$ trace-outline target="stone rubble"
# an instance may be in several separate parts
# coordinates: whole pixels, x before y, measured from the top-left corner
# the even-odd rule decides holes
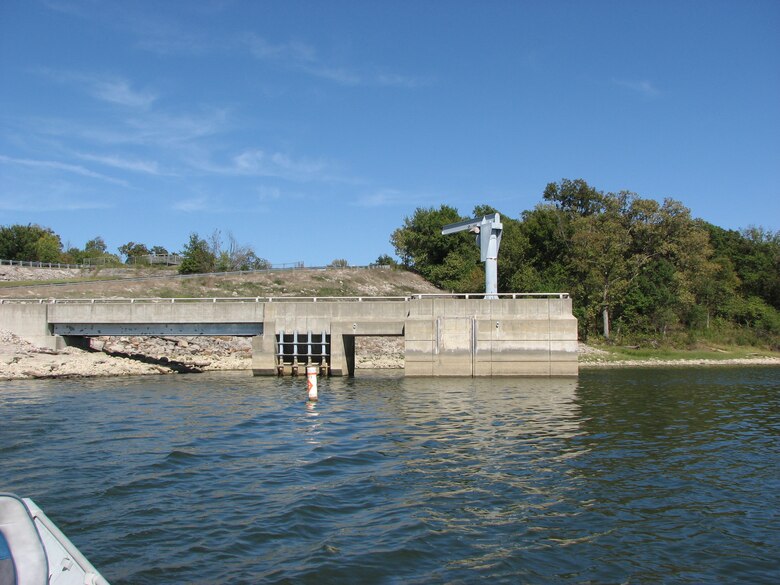
[[[57,352],[37,347],[7,331],[0,330],[0,379],[23,379],[139,375],[174,373],[174,369],[165,365],[166,361],[177,362],[201,371],[220,370],[247,370],[251,368],[251,343],[247,338],[199,338],[198,342],[190,341],[196,338],[113,338],[105,337],[91,340],[92,352],[69,346]],[[116,356],[109,353],[142,355],[157,359],[160,363],[146,363],[126,357]]]
[[[23,281],[53,280],[75,278],[81,277],[84,273],[83,269],[20,267],[22,266],[0,265],[0,281],[6,282]]]

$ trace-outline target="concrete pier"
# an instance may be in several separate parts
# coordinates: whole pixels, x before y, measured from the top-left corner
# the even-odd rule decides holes
[[[405,376],[577,376],[577,323],[572,313],[572,299],[563,294],[503,294],[497,299],[486,299],[481,295],[419,295],[407,297],[195,299],[69,300],[0,300],[0,326],[37,345],[53,348],[80,342],[85,338],[103,335],[239,335],[252,337],[253,355],[252,367],[255,375],[276,375],[285,364],[303,370],[314,354],[332,376],[354,375],[355,338],[361,336],[403,336],[405,348]],[[327,349],[324,357],[303,342],[313,336]],[[280,346],[286,333],[295,333],[296,352]]]

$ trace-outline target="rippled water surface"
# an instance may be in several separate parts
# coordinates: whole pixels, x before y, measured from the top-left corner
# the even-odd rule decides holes
[[[243,374],[174,376],[103,380],[0,382],[0,489],[33,498],[113,584],[248,583],[472,583],[484,578],[509,583],[780,583],[780,370],[774,368],[583,372],[578,380],[533,380],[410,379],[370,376],[320,381],[320,403],[305,404],[305,379],[252,378]]]

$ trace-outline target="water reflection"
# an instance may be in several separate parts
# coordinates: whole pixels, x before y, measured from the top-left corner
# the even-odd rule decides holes
[[[262,583],[291,582],[472,582],[489,577],[492,582],[768,582],[777,572],[775,551],[780,548],[776,511],[780,509],[780,391],[776,371],[753,369],[737,371],[586,372],[578,379],[320,379],[320,402],[306,403],[305,381],[217,375],[76,382],[48,381],[0,386],[2,487],[34,497],[115,584],[204,582],[202,567],[208,558],[211,582]]]

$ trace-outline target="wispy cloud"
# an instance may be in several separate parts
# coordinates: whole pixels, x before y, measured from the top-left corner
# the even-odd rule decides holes
[[[284,43],[273,43],[251,32],[244,37],[244,42],[253,56],[258,59],[302,72],[308,75],[347,86],[368,85],[412,88],[430,84],[429,80],[391,73],[366,73],[351,67],[330,63],[321,57],[316,49],[309,44],[299,41],[292,41]]]
[[[299,182],[315,181],[336,182],[350,182],[350,180],[336,176],[333,165],[323,159],[301,158],[296,158],[281,152],[267,152],[261,149],[248,149],[232,157],[228,164],[217,164],[203,160],[197,161],[191,161],[191,164],[206,172],[232,176],[241,176],[270,177]]]
[[[179,150],[185,146],[189,148],[200,138],[209,137],[227,130],[227,109],[212,109],[200,112],[174,114],[155,110],[131,115],[108,123],[90,120],[86,122],[53,118],[32,118],[25,121],[25,129],[41,136],[70,141],[74,138],[103,147],[107,145],[115,147],[131,144],[145,147],[172,148]]]
[[[431,85],[434,82],[430,79],[413,77],[395,74],[384,74],[378,74],[375,78],[376,83],[381,86],[407,88],[417,88]]]
[[[396,189],[379,189],[381,190],[366,194],[358,198],[354,204],[355,206],[369,208],[385,207],[403,205],[417,199]]]
[[[282,195],[281,190],[277,187],[261,186],[256,189],[257,197],[258,201],[263,202],[267,202],[276,200],[280,199]]]
[[[47,169],[51,170],[62,171],[105,181],[123,186],[127,186],[126,182],[103,174],[92,171],[82,166],[56,161],[24,159],[16,158],[0,155],[0,163],[9,165]]]
[[[128,22],[129,28],[139,37],[136,45],[139,49],[165,56],[172,55],[183,55],[198,56],[212,51],[219,47],[206,36],[190,30],[186,30],[176,24],[159,20],[152,20],[144,18],[132,17]]]
[[[162,174],[156,161],[148,161],[124,158],[117,156],[106,156],[83,153],[76,153],[79,158],[115,168],[137,172],[152,175],[160,175]]]
[[[0,197],[0,210],[12,212],[39,212],[43,211],[50,212],[79,211],[106,209],[110,209],[112,206],[102,201],[76,200],[68,199],[58,197],[48,197],[42,198],[38,197],[25,199],[24,197],[11,195]]]
[[[314,63],[318,61],[316,50],[311,46],[305,43],[298,41],[274,44],[259,36],[253,33],[250,33],[245,36],[245,41],[249,48],[252,55],[259,59],[266,60],[273,60],[297,64],[308,63]]]
[[[613,83],[620,86],[641,94],[647,97],[658,97],[662,92],[653,84],[647,80],[627,80],[613,79]]]
[[[215,211],[209,197],[205,196],[197,196],[195,197],[179,200],[173,203],[172,208],[174,210],[184,212],[192,212]]]
[[[271,43],[266,39],[251,32],[245,36],[245,42],[251,54],[257,59],[268,62],[273,62],[281,66],[298,70],[310,75],[345,85],[356,85],[362,82],[361,77],[355,72],[343,67],[337,67],[327,64],[322,61],[314,47],[299,41],[292,41],[285,43]]]
[[[158,98],[157,94],[149,90],[137,90],[131,87],[129,82],[120,78],[92,78],[90,84],[92,96],[107,102],[129,107],[138,108],[147,108]]]
[[[213,109],[200,114],[172,114],[161,112],[153,112],[142,117],[129,118],[126,122],[132,131],[131,137],[133,142],[150,143],[167,146],[190,142],[199,138],[211,136],[224,130],[227,118],[227,109]]]
[[[109,209],[114,206],[111,198],[106,196],[105,190],[101,186],[100,195],[90,196],[90,189],[81,183],[74,183],[66,179],[52,180],[48,177],[41,177],[37,175],[28,180],[18,181],[13,178],[4,181],[5,188],[0,196],[0,210],[11,212],[38,213],[80,211]]]
[[[120,31],[127,31],[136,37],[135,47],[161,55],[199,55],[211,50],[216,46],[205,35],[182,27],[180,23],[159,14],[150,14],[149,9],[137,10],[134,3],[120,2],[100,2],[72,0],[43,0],[43,4],[51,10],[97,23],[100,26]],[[210,4],[201,2],[187,4],[186,8],[199,12],[207,12]],[[213,5],[216,10],[220,9],[218,5]]]
[[[149,89],[135,89],[130,81],[120,76],[68,71],[56,71],[49,69],[41,69],[40,72],[47,77],[60,83],[77,86],[96,99],[124,107],[144,109],[149,108],[159,97],[157,93]]]
[[[288,155],[279,152],[268,154],[261,150],[248,150],[234,158],[235,167],[238,171],[265,176],[272,176],[301,178],[318,176],[328,167],[322,160],[294,159]]]

